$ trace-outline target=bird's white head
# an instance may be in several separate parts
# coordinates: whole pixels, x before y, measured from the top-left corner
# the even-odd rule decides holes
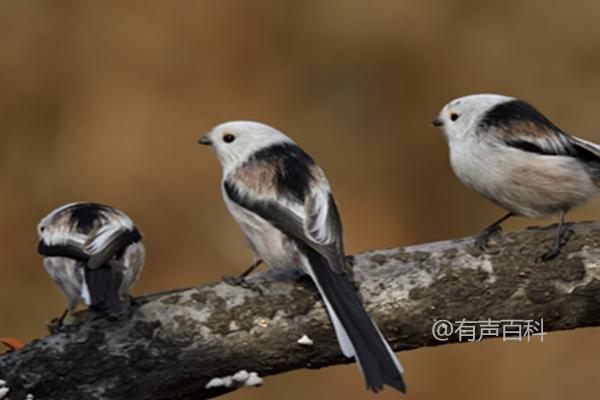
[[[516,98],[494,94],[476,94],[458,98],[453,100],[446,104],[432,122],[433,125],[442,129],[448,141],[450,142],[463,140],[475,134],[478,126],[485,114],[494,107],[499,104],[514,100]]]
[[[208,133],[200,138],[198,142],[205,145],[211,145],[222,165],[224,174],[247,161],[253,154],[262,149],[278,143],[287,142],[289,143],[293,141],[281,132],[270,126],[258,122],[248,121],[229,121],[215,127]]]

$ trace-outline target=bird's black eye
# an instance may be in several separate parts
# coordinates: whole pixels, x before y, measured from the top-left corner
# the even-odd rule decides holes
[[[451,121],[455,121],[459,118],[459,114],[455,113],[451,113],[450,116]]]
[[[225,134],[223,137],[223,141],[226,143],[230,143],[234,141],[235,140],[235,136],[231,134]]]

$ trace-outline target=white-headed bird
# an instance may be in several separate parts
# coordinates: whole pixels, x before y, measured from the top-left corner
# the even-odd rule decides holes
[[[559,128],[531,105],[516,98],[493,94],[478,94],[458,98],[448,103],[433,121],[433,125],[441,128],[449,144],[451,167],[458,178],[468,187],[509,212],[506,215],[483,231],[477,239],[479,247],[484,248],[490,237],[500,230],[500,224],[511,216],[521,216],[533,218],[542,218],[559,214],[560,221],[555,241],[551,248],[538,258],[543,261],[549,260],[558,255],[573,232],[564,225],[565,214],[571,209],[591,199],[597,194],[600,181],[600,146],[570,135]]]
[[[222,190],[226,206],[246,236],[255,255],[273,268],[298,266],[311,277],[319,291],[334,328],[341,351],[347,357],[355,358],[364,377],[368,388],[378,392],[386,384],[405,392],[401,365],[383,336],[366,311],[354,287],[345,274],[345,260],[341,220],[328,182],[323,172],[313,159],[287,136],[270,126],[251,121],[235,121],[219,125],[198,141],[202,144],[211,145],[221,163],[223,171]]]

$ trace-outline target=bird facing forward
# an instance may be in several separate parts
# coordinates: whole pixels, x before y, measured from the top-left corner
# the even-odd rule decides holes
[[[60,324],[68,312],[72,313],[80,302],[86,304],[93,310],[104,312],[119,312],[122,308],[122,301],[137,279],[143,267],[145,251],[141,234],[129,217],[118,209],[99,204],[79,202],[67,204],[54,210],[42,219],[38,225],[38,253],[44,257],[43,263],[46,270],[65,295],[68,305],[67,309],[59,320]]]
[[[386,384],[405,392],[401,365],[384,338],[364,308],[352,284],[345,275],[345,262],[342,227],[337,208],[327,180],[322,170],[307,153],[280,131],[261,123],[246,121],[235,121],[221,124],[199,140],[200,144],[211,145],[221,163],[223,171],[222,192],[227,207],[247,238],[254,253],[272,268],[298,266],[312,278],[322,298],[334,328],[341,351],[347,357],[355,357],[368,388],[378,392]]]
[[[482,232],[476,242],[483,249],[491,236],[500,230],[500,224],[511,216],[521,216],[533,218],[542,218],[555,215],[560,215],[558,231],[553,246],[538,259],[544,261],[556,257],[573,232],[565,227],[564,218],[569,210],[591,199],[597,194],[600,181],[600,146],[570,135],[560,129],[531,105],[516,98],[493,94],[478,94],[455,99],[445,105],[439,114],[433,121],[433,125],[441,128],[448,142],[450,153],[450,164],[457,177],[468,187],[510,212]]]

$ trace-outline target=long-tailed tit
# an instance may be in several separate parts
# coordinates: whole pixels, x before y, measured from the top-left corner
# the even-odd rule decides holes
[[[46,270],[67,298],[68,308],[60,319],[60,323],[68,311],[72,313],[79,303],[84,303],[94,310],[110,312],[122,310],[122,301],[139,276],[143,266],[145,250],[140,233],[130,218],[119,210],[108,206],[91,203],[70,203],[55,209],[40,221],[37,228],[38,234],[38,253],[44,257],[43,263]]]
[[[564,132],[528,103],[515,98],[492,94],[477,94],[456,99],[445,105],[440,113],[433,121],[433,125],[442,128],[449,145],[451,167],[463,184],[510,212],[505,216],[484,230],[477,239],[478,246],[484,248],[490,237],[500,230],[500,223],[512,216],[522,216],[536,218],[560,215],[558,232],[553,246],[538,259],[545,261],[556,257],[573,232],[564,225],[565,213],[595,196],[600,182],[600,146],[572,136]]]
[[[255,254],[273,269],[294,265],[298,266],[311,277],[319,291],[334,328],[341,351],[347,357],[355,357],[368,388],[378,392],[386,384],[405,392],[401,365],[381,333],[364,308],[352,284],[345,275],[345,262],[341,221],[329,184],[323,172],[308,154],[283,133],[269,126],[257,122],[235,121],[221,124],[200,139],[199,143],[212,146],[223,168],[222,193],[227,207],[247,238]]]

